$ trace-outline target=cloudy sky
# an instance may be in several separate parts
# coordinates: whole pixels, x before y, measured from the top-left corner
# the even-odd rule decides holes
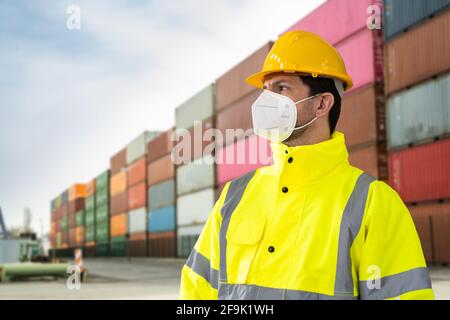
[[[174,125],[174,108],[206,86],[269,40],[273,40],[283,31],[323,2],[323,0],[220,0],[130,0],[126,1],[90,0],[16,0],[0,2],[0,203],[8,227],[22,225],[24,208],[29,207],[33,214],[33,227],[39,232],[49,230],[49,200],[75,182],[86,182],[108,168],[110,157],[144,130],[164,130]],[[71,5],[79,6],[81,14],[81,29],[67,29],[67,8]]]

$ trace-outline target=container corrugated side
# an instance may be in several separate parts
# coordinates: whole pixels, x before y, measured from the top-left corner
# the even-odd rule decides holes
[[[450,198],[450,139],[444,140],[395,152],[389,153],[389,181],[392,187],[397,190],[404,202],[415,202]]]
[[[450,6],[450,0],[384,0],[385,3],[384,8],[384,31],[385,39],[389,40],[407,30],[428,19],[432,15],[438,14],[440,10],[444,10]]]
[[[142,207],[129,211],[128,216],[128,229],[129,233],[134,233],[146,231],[147,227],[147,211],[146,207]]]
[[[388,146],[390,149],[402,147],[450,134],[450,73],[445,76],[431,80],[407,90],[395,94],[390,97],[387,104],[387,120]]]
[[[200,191],[184,195],[177,198],[177,225],[179,226],[197,224],[203,224],[207,219],[213,207],[215,202],[214,200],[215,196],[214,192],[214,188],[211,188]]]
[[[181,105],[175,109],[175,123],[177,129],[181,128],[188,129],[193,126],[195,121],[201,121],[209,118],[213,116],[214,112],[214,85],[212,84],[206,87],[192,97]]]
[[[429,79],[434,76],[447,72],[450,68],[450,9],[447,12],[435,18],[430,20],[407,33],[385,44],[384,57],[385,90],[388,95]]]
[[[191,163],[183,165],[177,168],[176,173],[177,195],[180,195],[192,192],[206,188],[213,187],[215,183],[215,173],[214,159],[210,156],[198,159]]]
[[[175,202],[175,183],[174,179],[170,179],[156,185],[151,186],[148,190],[148,196],[149,210],[156,210],[156,209],[173,205]]]

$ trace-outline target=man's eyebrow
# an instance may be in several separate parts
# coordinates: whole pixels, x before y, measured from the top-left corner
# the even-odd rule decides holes
[[[272,82],[272,86],[276,86],[282,84],[282,83],[287,84],[289,84],[287,80],[283,79],[282,80],[278,80],[273,83]],[[264,85],[264,89],[267,89],[267,85]]]

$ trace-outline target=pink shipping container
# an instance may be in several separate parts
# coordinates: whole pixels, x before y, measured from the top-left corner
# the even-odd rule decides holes
[[[364,28],[367,28],[367,22],[370,16],[367,12],[370,5],[375,4],[380,8],[380,15],[382,12],[382,0],[328,0],[323,4],[308,15],[284,32],[295,30],[303,30],[317,33],[333,45]]]
[[[377,46],[377,37],[381,37],[377,33],[373,32],[368,29],[362,29],[361,31],[349,38],[348,38],[337,45],[336,48],[342,56],[348,72],[353,80],[353,86],[351,90],[352,91],[374,82],[382,77],[382,68],[381,64],[377,65],[375,59],[378,49],[381,53],[381,46]]]
[[[248,172],[263,166],[271,165],[271,150],[268,141],[255,135],[254,135],[244,139],[240,140],[235,143],[219,149],[217,150],[216,154],[217,166],[216,164],[217,182],[219,185],[236,178]]]
[[[389,156],[389,181],[392,187],[397,190],[402,198],[406,202],[415,202],[450,198],[450,139],[447,139],[429,144],[390,153]]]

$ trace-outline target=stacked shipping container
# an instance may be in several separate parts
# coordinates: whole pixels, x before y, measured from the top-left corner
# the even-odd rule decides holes
[[[135,256],[147,256],[147,177],[147,159],[148,143],[154,139],[160,133],[156,132],[144,132],[127,145],[126,149],[127,165],[128,208],[128,223],[129,243],[130,255]]]
[[[450,224],[450,178],[450,139],[445,139],[450,132],[450,0],[430,1],[399,1],[385,0],[385,68],[387,103],[387,118],[389,161],[389,181],[408,205],[420,236],[426,259],[429,263],[450,264]]]
[[[170,129],[162,133],[152,141],[148,143],[148,151],[147,155],[148,165],[147,169],[148,175],[148,224],[147,229],[148,233],[147,252],[148,256],[153,257],[176,257],[176,220],[175,183],[174,164],[171,158],[171,153],[173,146],[173,139],[174,129]]]
[[[95,209],[95,196],[96,182],[93,178],[87,185],[87,195],[85,203],[84,232],[85,243],[84,250],[84,255],[88,257],[96,256],[95,255],[96,228],[95,218],[96,214]]]
[[[384,0],[346,0],[344,6],[340,0],[329,0],[288,30],[300,29],[318,33],[335,46],[342,55],[355,85],[343,98],[341,115],[337,130],[345,133],[351,163],[382,180],[388,180],[407,203],[419,232],[428,262],[450,263],[450,178],[450,139],[446,139],[450,129],[450,0]],[[111,183],[108,188],[110,208],[96,210],[101,204],[92,194],[94,188],[98,198],[99,181],[89,187],[85,210],[76,210],[74,215],[69,192],[64,192],[52,201],[51,241],[53,247],[62,248],[82,244],[83,212],[86,247],[93,247],[98,240],[97,251],[107,250],[98,246],[101,242],[110,243],[112,255],[125,255],[129,233],[132,255],[169,256],[175,255],[175,241],[177,254],[183,258],[189,254],[209,214],[225,183],[249,171],[270,163],[270,149],[266,140],[252,136],[245,138],[244,132],[252,127],[250,106],[260,92],[245,84],[244,78],[259,70],[273,43],[269,42],[207,87],[175,110],[176,129],[191,133],[179,142],[188,143],[181,153],[177,145],[173,156],[183,158],[185,162],[175,167],[170,156],[172,128],[151,141],[157,133],[144,133],[111,159]],[[368,23],[376,22],[377,7],[384,9],[384,54],[381,29],[369,29]],[[204,134],[215,125],[225,139],[214,139],[215,154],[203,155],[211,150],[211,134],[202,139]],[[108,227],[97,227],[99,219],[104,222],[105,214],[111,221],[110,240],[101,235]],[[226,129],[242,130],[227,136]]]
[[[126,149],[123,149],[111,158],[110,175],[111,173],[110,183],[110,255],[115,256],[122,256],[126,254],[127,246],[126,235],[128,231],[128,220],[127,216],[128,204],[127,183],[125,167],[126,169]]]
[[[214,160],[211,154],[203,158],[203,152],[207,153],[210,145],[214,146],[214,142],[202,139],[207,130],[214,127],[214,85],[210,85],[204,89],[176,109],[175,116],[177,135],[181,130],[185,133],[189,132],[189,136],[184,136],[180,142],[181,146],[185,146],[180,153],[174,152],[174,158],[179,156],[184,159],[183,163],[176,168],[177,222],[177,251],[179,256],[186,257],[192,249],[214,204],[214,187],[215,183]]]
[[[109,186],[109,170],[107,170],[100,174],[95,180],[95,223],[96,251],[96,256],[106,256],[109,254],[110,230],[110,215]]]
[[[77,223],[77,217],[82,220],[84,217],[85,199],[87,195],[87,190],[85,184],[76,184],[69,188],[68,197],[67,217],[68,233],[68,247],[72,248],[77,247],[83,246],[84,242],[84,236],[78,233],[83,229],[78,228]]]
[[[381,180],[387,180],[388,176],[387,167],[385,122],[385,107],[382,59],[383,40],[382,29],[369,29],[368,24],[369,19],[368,8],[373,5],[378,8],[382,9],[382,2],[378,0],[346,0],[344,6],[340,0],[329,0],[317,9],[287,30],[302,30],[309,31],[319,34],[333,45],[341,54],[345,62],[347,69],[353,80],[353,88],[343,96],[341,107],[341,113],[337,129],[345,134],[350,163]]]
[[[268,141],[252,134],[253,122],[252,124],[251,106],[261,92],[245,83],[245,78],[261,69],[265,59],[273,44],[271,41],[266,44],[222,76],[216,82],[216,120],[217,128],[223,136],[222,140],[216,139],[217,148],[216,157],[217,162],[216,171],[217,178],[216,195],[216,200],[219,196],[224,186],[227,182],[264,165],[269,165],[271,162],[271,153]]]

